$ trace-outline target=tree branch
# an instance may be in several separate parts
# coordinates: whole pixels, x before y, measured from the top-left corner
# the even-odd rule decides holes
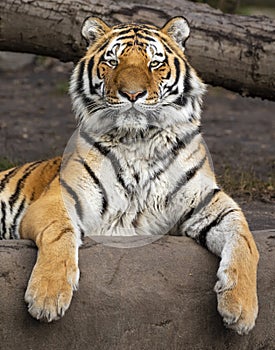
[[[145,5],[149,2],[145,0],[127,2],[126,0],[115,2],[111,0],[105,0],[100,3],[94,0],[59,0],[55,1],[47,0],[1,0],[0,5],[0,50],[27,52],[55,57],[63,61],[75,61],[82,56],[85,49],[85,44],[80,35],[80,27],[84,18],[90,15],[98,16],[110,24],[133,21],[150,23],[160,26],[170,17],[183,14],[189,21],[192,29],[191,36],[187,44],[187,55],[195,69],[199,72],[204,81],[213,85],[218,85],[245,95],[275,100],[275,21],[266,17],[246,17],[234,15],[226,15],[205,5],[192,3],[184,0],[174,0],[172,7],[170,0],[155,0],[153,6]]]

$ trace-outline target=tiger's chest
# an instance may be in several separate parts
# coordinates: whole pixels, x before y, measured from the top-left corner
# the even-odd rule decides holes
[[[180,200],[180,192],[175,196],[173,206],[169,201],[172,189],[171,179],[169,179],[169,174],[164,171],[160,171],[161,165],[149,165],[145,159],[137,159],[133,158],[123,170],[118,174],[110,167],[106,168],[100,179],[102,188],[104,188],[106,201],[105,207],[95,225],[90,230],[86,231],[88,235],[112,235],[124,236],[162,234],[165,230],[168,232],[172,225],[179,219],[178,214],[174,209],[176,202]],[[86,201],[92,212],[94,205],[94,192],[85,192]]]
[[[126,147],[114,147],[102,157],[97,165],[93,161],[87,160],[86,169],[91,169],[83,172],[77,182],[77,191],[80,195],[82,213],[81,224],[86,235],[90,236],[97,235],[116,236],[155,235],[164,234],[171,230],[194,201],[194,196],[198,193],[201,179],[198,175],[196,166],[200,159],[192,156],[197,149],[198,139],[177,152],[172,143],[168,145],[163,142],[137,142]],[[93,151],[98,154],[99,149]]]

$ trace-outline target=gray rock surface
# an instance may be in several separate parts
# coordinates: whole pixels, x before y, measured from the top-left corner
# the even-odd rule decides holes
[[[182,349],[186,350],[207,349],[248,349],[275,349],[275,230],[255,232],[255,237],[261,256],[259,265],[258,286],[260,310],[256,325],[248,336],[240,336],[224,328],[221,319],[216,310],[216,298],[213,289],[218,262],[217,258],[187,237],[164,237],[157,241],[139,248],[112,248],[87,239],[80,251],[80,259],[81,277],[79,290],[75,292],[71,307],[62,319],[51,324],[40,323],[30,317],[23,299],[28,279],[36,257],[36,249],[30,241],[0,241],[0,248],[0,350],[31,349],[67,349],[94,349],[98,350],[127,349],[143,350]]]

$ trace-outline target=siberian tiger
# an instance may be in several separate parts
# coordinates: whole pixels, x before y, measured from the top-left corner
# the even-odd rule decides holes
[[[182,17],[171,18],[161,29],[151,25],[129,24],[110,27],[98,18],[90,17],[83,22],[82,33],[88,44],[87,52],[75,67],[71,80],[70,92],[78,126],[71,149],[67,150],[65,157],[31,163],[0,173],[0,239],[21,238],[34,240],[38,248],[38,256],[24,296],[30,313],[34,318],[50,322],[63,316],[68,307],[79,280],[78,251],[83,236],[104,235],[158,235],[166,233],[190,236],[221,258],[215,289],[217,295],[218,309],[226,326],[243,335],[253,328],[258,311],[256,280],[258,252],[244,215],[238,205],[227,195],[217,185],[200,131],[201,102],[205,87],[185,57],[184,49],[190,30],[187,21]]]

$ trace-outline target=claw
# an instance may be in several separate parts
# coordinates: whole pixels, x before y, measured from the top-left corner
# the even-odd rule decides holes
[[[74,290],[75,290],[78,283],[79,272],[78,268],[69,269],[72,273],[69,278],[58,269],[51,274],[49,279],[44,276],[38,265],[34,269],[25,294],[25,300],[28,305],[28,310],[31,315],[38,320],[48,323],[59,319],[63,317],[70,304]],[[71,284],[67,282],[68,280],[75,282]]]

